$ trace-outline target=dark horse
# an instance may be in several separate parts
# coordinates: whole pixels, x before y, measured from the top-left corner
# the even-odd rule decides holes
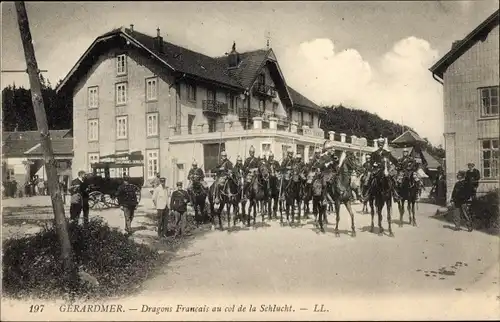
[[[310,187],[312,203],[313,211],[315,218],[317,221],[321,232],[324,232],[323,222],[327,223],[327,205],[324,201],[324,197],[323,188],[322,178],[316,173],[312,172],[308,174],[307,183]]]
[[[419,191],[419,187],[414,177],[414,173],[412,172],[410,173],[405,173],[402,182],[398,186],[398,193],[401,198],[398,202],[398,206],[400,215],[400,221],[399,226],[402,227],[403,225],[403,218],[405,210],[404,208],[405,200],[407,203],[407,207],[409,215],[409,224],[412,224],[413,226],[417,226],[415,215],[415,205],[418,197]]]
[[[231,217],[231,205],[233,209],[233,226],[235,226],[238,218],[240,217],[239,206],[241,198],[241,192],[238,184],[238,180],[233,176],[229,176],[227,179],[221,192],[221,197],[223,201],[224,205],[226,205],[228,227],[230,227]]]
[[[247,221],[247,225],[250,226],[250,220],[253,209],[253,222],[255,226],[256,220],[256,214],[257,212],[256,207],[258,203],[260,206],[260,210],[262,217],[262,223],[265,219],[265,213],[268,211],[266,202],[265,202],[268,196],[266,178],[267,180],[269,176],[269,172],[266,165],[261,165],[256,173],[252,174],[248,189],[247,190],[247,198],[249,202],[249,205]]]
[[[267,204],[267,208],[269,212],[269,219],[273,218],[277,219],[277,214],[279,203],[279,180],[277,176],[273,173],[270,173],[267,182],[268,183],[267,188],[268,195]],[[272,216],[271,213],[271,209],[272,211]]]
[[[310,202],[313,201],[313,181],[316,175],[316,174],[312,171],[308,173],[306,178],[303,184],[302,190],[302,194],[304,206],[304,217],[307,218],[309,213],[311,212],[310,207]],[[317,214],[314,210],[314,204],[313,206],[313,212],[315,216],[317,218]]]
[[[335,236],[339,236],[338,226],[340,219],[340,205],[343,204],[349,213],[351,218],[351,236],[356,237],[354,214],[351,205],[353,197],[351,185],[351,180],[353,171],[359,171],[359,167],[357,164],[356,158],[352,152],[347,152],[339,162],[339,165],[336,173],[333,178],[332,183],[329,187],[328,192],[334,201],[336,217]]]
[[[389,234],[392,238],[394,236],[391,225],[391,213],[393,194],[392,179],[389,173],[389,161],[385,158],[384,158],[381,165],[379,165],[377,169],[374,169],[372,181],[369,190],[369,202],[371,210],[371,227],[370,231],[374,232],[374,202],[376,207],[378,216],[379,235],[383,234],[384,230],[382,226],[382,210],[386,205]]]
[[[302,189],[302,185],[299,171],[293,169],[286,172],[282,178],[282,194],[284,193],[285,200],[286,204],[285,209],[286,213],[287,221],[289,221],[289,216],[291,211],[292,223],[294,223],[295,213],[295,204],[297,204],[298,215],[298,219],[299,225],[301,220],[301,211],[302,195],[301,191]],[[280,220],[282,224],[283,218],[282,211],[280,211]]]
[[[206,191],[200,183],[199,178],[195,178],[192,183],[192,187],[190,195],[191,202],[195,213],[195,222],[198,227],[201,224],[206,222],[207,217],[206,208],[206,203],[207,195]]]
[[[230,179],[228,174],[220,174],[216,179],[210,187],[209,190],[209,195],[208,197],[210,205],[210,209],[212,226],[216,226],[214,220],[217,214],[219,221],[220,230],[223,230],[222,220],[222,216],[221,214],[223,209],[225,205],[225,201],[222,197],[222,192],[225,187],[226,181]]]

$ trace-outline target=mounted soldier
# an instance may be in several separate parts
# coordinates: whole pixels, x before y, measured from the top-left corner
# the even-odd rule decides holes
[[[227,155],[226,151],[222,151],[221,154],[221,158],[220,162],[214,170],[216,174],[216,180],[214,184],[216,184],[215,189],[215,195],[218,196],[219,188],[223,187],[227,179],[227,177],[232,175],[233,166],[230,160],[227,159]]]
[[[287,156],[283,159],[281,166],[281,172],[284,173],[288,170],[291,170],[294,163],[293,155],[293,151],[290,147],[287,152]]]
[[[258,173],[258,169],[260,165],[261,161],[260,162],[259,158],[255,157],[255,149],[252,145],[249,150],[249,154],[250,156],[246,159],[244,164],[243,167],[243,172],[246,177],[246,180],[244,185],[243,194],[244,198],[246,198],[247,191],[254,176],[259,174]]]
[[[207,192],[208,186],[206,182],[204,180],[204,173],[202,169],[198,167],[197,161],[193,161],[192,166],[188,174],[188,178],[189,182],[187,189],[191,196],[193,185],[197,184],[197,183],[201,185],[205,191],[206,192]]]
[[[326,197],[327,189],[328,185],[332,178],[333,173],[336,169],[337,164],[335,162],[339,160],[334,154],[334,149],[326,150],[328,149],[323,149],[324,153],[322,155],[320,149],[315,150],[315,155],[311,169],[313,171],[316,173],[316,178],[321,181],[322,187],[322,195],[321,199],[323,204],[326,204]]]
[[[397,167],[399,165],[399,161],[392,155],[390,151],[384,149],[385,139],[381,137],[377,141],[378,149],[371,153],[371,164],[373,168],[373,173],[379,173],[380,171],[384,171],[384,158],[388,159],[391,163]],[[394,188],[395,188],[395,181],[391,175],[389,180],[395,199],[399,199],[399,195]],[[370,188],[373,181],[374,176],[372,175],[369,182]],[[366,199],[369,196],[365,196]]]
[[[241,156],[238,155],[236,161],[235,166],[234,164],[233,171],[234,174],[238,179],[240,183],[241,180],[244,176],[244,168]]]
[[[268,157],[267,164],[271,176],[276,176],[276,172],[279,171],[280,167],[280,165],[278,161],[274,160],[274,154],[271,152],[270,152]]]

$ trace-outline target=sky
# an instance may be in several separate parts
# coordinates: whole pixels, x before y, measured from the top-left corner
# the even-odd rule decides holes
[[[239,52],[264,48],[268,37],[288,84],[318,104],[347,106],[375,113],[381,117],[413,128],[436,145],[443,143],[442,85],[433,80],[428,68],[450,50],[452,42],[463,38],[498,8],[499,0],[478,0],[474,1],[407,1],[285,2],[96,2],[25,2],[39,68],[49,71],[43,74],[54,84],[65,76],[84,52],[98,36],[114,28],[134,24],[134,29],[154,36],[158,27],[166,41],[212,56],[220,56],[229,51],[234,40]],[[2,36],[1,57],[2,69],[25,69],[24,55],[13,2],[2,2]],[[13,83],[19,86],[29,87],[28,77],[24,74],[2,73],[1,88]]]

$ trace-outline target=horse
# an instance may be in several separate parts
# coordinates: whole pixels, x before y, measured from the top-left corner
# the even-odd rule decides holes
[[[336,214],[335,236],[339,236],[338,226],[340,219],[340,205],[343,204],[349,213],[351,218],[351,236],[356,237],[354,214],[351,205],[353,195],[351,188],[351,175],[353,171],[360,171],[354,154],[350,153],[346,153],[341,158],[339,162],[338,169],[333,178],[332,183],[329,187],[328,192],[334,201],[334,205]]]
[[[413,226],[417,226],[415,215],[415,205],[418,197],[420,186],[419,188],[418,183],[415,179],[415,173],[409,174],[411,175],[405,174],[402,181],[397,188],[401,199],[397,201],[400,215],[400,220],[399,227],[403,227],[403,218],[405,210],[404,207],[405,201],[407,201],[407,207],[409,215],[409,224],[412,224]]]
[[[282,180],[282,187],[285,198],[285,210],[287,218],[287,221],[289,221],[290,209],[291,211],[292,219],[292,223],[294,223],[295,215],[295,203],[297,203],[298,217],[299,225],[301,220],[301,202],[302,204],[301,182],[300,173],[295,168],[290,171],[286,172]],[[280,212],[281,218],[281,224],[283,221],[282,211]]]
[[[277,212],[279,204],[279,182],[278,178],[275,173],[270,173],[269,175],[267,192],[268,192],[268,198],[267,202],[268,202],[267,208],[269,211],[269,219],[271,219],[271,208],[272,210],[272,216],[275,220],[277,217]]]
[[[241,193],[239,185],[237,180],[234,175],[230,175],[225,182],[223,188],[220,193],[223,201],[223,205],[227,206],[227,218],[228,228],[230,227],[231,217],[231,205],[233,208],[233,225],[234,227],[239,216],[239,206],[241,198]]]
[[[207,216],[206,211],[206,204],[207,194],[205,190],[201,184],[198,178],[194,178],[192,182],[192,187],[189,194],[193,207],[195,214],[195,222],[197,226],[205,222]]]
[[[310,182],[313,213],[321,231],[324,232],[323,222],[327,223],[326,217],[327,215],[326,211],[328,206],[324,202],[324,195],[322,178],[315,172],[312,172],[308,174],[307,180],[308,184]]]
[[[389,167],[387,158],[384,158],[378,169],[374,170],[372,181],[369,190],[369,201],[371,209],[371,226],[370,231],[374,232],[374,210],[373,203],[376,207],[378,216],[379,236],[383,234],[384,230],[382,226],[382,211],[385,205],[386,206],[389,235],[394,238],[391,223],[391,213],[393,194],[392,179],[389,173]]]
[[[351,175],[351,183],[350,185],[353,196],[353,198],[355,193],[355,199],[361,201],[361,180],[359,174],[358,176],[358,171],[353,171]]]
[[[270,175],[267,168],[263,163],[251,177],[247,191],[247,198],[249,202],[249,207],[247,221],[247,226],[250,226],[250,219],[252,210],[253,208],[253,222],[255,226],[256,220],[256,212],[257,214],[256,206],[259,202],[261,211],[262,219],[263,223],[265,219],[264,216],[267,209],[265,202],[267,198],[267,184],[264,178],[266,178]]]
[[[221,190],[224,190],[225,184],[228,179],[228,174],[222,174],[212,184],[209,189],[209,193],[208,197],[210,205],[211,220],[212,226],[215,226],[214,218],[217,214],[219,221],[220,230],[223,230],[222,219],[221,213],[225,205],[225,201],[222,197]]]
[[[312,185],[314,177],[315,177],[315,173],[311,171],[307,175],[302,187],[302,192],[304,207],[304,217],[307,218],[309,213],[311,212],[310,205],[311,201],[313,201],[313,185]],[[314,210],[314,203],[313,206],[313,211],[312,211],[315,217],[315,220],[317,220],[317,214]]]

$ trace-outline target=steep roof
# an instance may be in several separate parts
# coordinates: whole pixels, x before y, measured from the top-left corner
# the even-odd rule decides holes
[[[15,132],[3,132],[2,145],[2,155],[4,158],[13,157],[26,157],[25,152],[28,151],[38,145],[40,141],[40,135],[38,131],[17,131]],[[50,130],[50,135],[52,139],[53,145],[55,141],[66,140],[71,142],[71,149],[69,153],[72,153],[72,138],[64,138],[71,130]],[[55,154],[58,154],[58,150],[53,146]]]
[[[464,38],[451,48],[451,50],[446,54],[429,69],[432,73],[442,78],[444,73],[448,67],[470,48],[471,48],[478,39],[483,35],[494,27],[494,26],[499,25],[499,10],[497,10],[484,21]]]
[[[436,170],[438,166],[441,166],[441,162],[426,151],[424,149],[422,152],[426,161],[427,161],[427,168],[431,170]],[[403,152],[404,148],[390,147],[391,152],[395,158],[400,158],[403,156]],[[410,154],[413,152],[413,148],[408,148],[408,150]]]
[[[425,142],[418,134],[410,130],[407,130],[401,135],[396,138],[392,141],[389,143],[394,144],[410,144],[420,142]]]
[[[52,146],[54,155],[73,155],[73,138],[61,138],[59,139],[52,139]],[[34,146],[30,149],[25,151],[24,154],[28,156],[39,156],[43,155],[43,151],[39,142],[38,144]]]
[[[243,91],[251,86],[256,77],[257,73],[264,64],[272,51],[271,49],[265,50],[261,49],[242,53],[240,53],[240,63],[237,68],[228,68],[227,57],[211,57],[174,44],[169,42],[163,41],[163,50],[159,52],[156,38],[137,31],[122,27],[114,29],[98,37],[79,60],[64,79],[56,90],[58,92],[62,90],[76,71],[84,66],[89,67],[83,63],[86,59],[91,61],[97,56],[90,54],[101,40],[105,40],[111,37],[124,37],[131,43],[144,49],[174,72],[214,82],[239,90]],[[319,107],[303,96],[295,91],[297,94],[293,95],[299,98],[300,106],[316,109]],[[289,87],[285,87],[284,92],[289,91]],[[290,92],[288,96],[293,96]]]
[[[288,85],[288,89],[292,97],[293,104],[298,106],[303,107],[309,108],[322,113],[325,113],[326,111],[325,109],[319,106],[304,96],[294,89],[289,86]]]

